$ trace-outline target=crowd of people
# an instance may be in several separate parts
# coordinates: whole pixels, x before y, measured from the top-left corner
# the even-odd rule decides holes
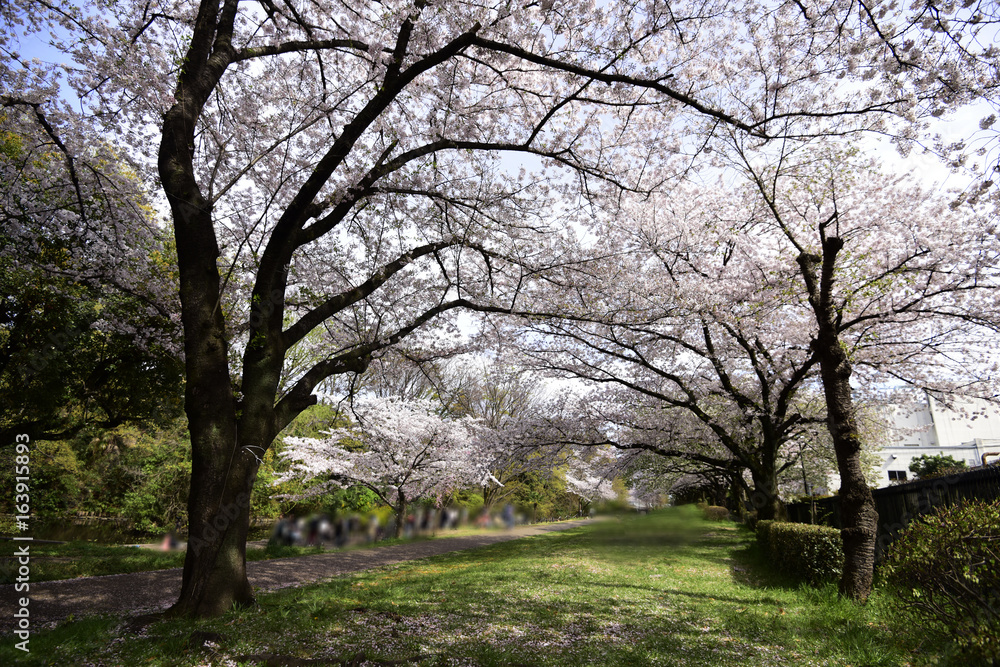
[[[357,544],[370,544],[396,535],[396,517],[390,513],[384,521],[378,513],[373,512],[365,516],[354,514],[315,514],[309,517],[281,516],[275,525],[269,543],[284,546],[316,546],[340,548]],[[406,514],[400,533],[402,538],[411,538],[457,528],[471,522],[468,508],[433,508],[417,507]],[[519,522],[513,506],[508,505],[497,515],[482,511],[471,520],[476,526],[486,528],[496,526],[511,528]]]

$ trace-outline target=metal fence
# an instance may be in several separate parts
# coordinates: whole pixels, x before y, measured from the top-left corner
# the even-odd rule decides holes
[[[873,490],[873,496],[879,517],[875,559],[880,560],[885,554],[889,546],[903,528],[913,519],[938,507],[951,505],[966,499],[989,501],[1000,501],[1000,466],[996,465],[954,475],[924,480]],[[789,521],[821,524],[841,528],[840,498],[835,496],[808,502],[793,503],[787,506]]]

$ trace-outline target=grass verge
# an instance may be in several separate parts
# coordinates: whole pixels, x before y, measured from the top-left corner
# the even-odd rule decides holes
[[[672,511],[569,530],[374,570],[322,584],[261,595],[257,606],[208,621],[171,620],[139,623],[113,618],[87,619],[31,635],[31,655],[16,654],[8,641],[0,650],[0,664],[187,665],[573,665],[808,665],[901,666],[919,663],[914,656],[927,651],[911,631],[896,624],[885,601],[876,596],[865,608],[838,600],[834,589],[796,588],[770,578],[755,562],[751,534],[730,523],[707,523],[687,511]]]

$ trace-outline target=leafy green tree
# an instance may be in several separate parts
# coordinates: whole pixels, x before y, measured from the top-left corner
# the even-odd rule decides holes
[[[967,469],[966,462],[955,459],[950,455],[937,454],[939,455],[923,455],[913,458],[908,469],[920,479],[925,479],[942,476],[964,471]]]
[[[514,488],[509,500],[516,506],[531,512],[531,519],[537,521],[562,518],[574,515],[581,511],[585,502],[582,498],[567,491],[567,486],[563,473],[558,470],[551,474],[538,470],[530,470],[517,475],[512,481]]]
[[[133,521],[133,528],[146,532],[158,532],[171,529],[186,522],[186,511],[191,472],[191,451],[185,434],[174,429],[167,433],[161,433],[159,438],[144,437],[142,443],[129,458],[135,462],[132,467],[135,484],[125,492],[122,501],[122,513]]]
[[[108,429],[127,423],[166,423],[178,416],[182,408],[182,362],[178,353],[178,325],[171,316],[176,306],[176,255],[166,230],[157,227],[134,174],[100,141],[87,151],[90,159],[68,160],[57,150],[54,135],[33,129],[18,108],[0,109],[0,215],[0,404],[0,445],[8,445],[16,434],[27,434],[31,440],[66,440],[80,435],[85,428]],[[92,176],[100,175],[96,184],[81,182],[81,169]],[[111,175],[131,188],[109,189]],[[109,232],[121,216],[128,220],[128,226]]]
[[[76,509],[127,519],[135,530],[147,533],[160,533],[173,528],[186,519],[186,505],[191,473],[191,457],[184,419],[176,419],[157,428],[141,428],[133,424],[93,433],[86,433],[66,442],[66,446],[71,446],[80,462],[79,493]]]
[[[84,493],[84,468],[72,447],[66,442],[42,442],[33,443],[31,454],[31,491],[30,498],[31,516],[36,517],[61,516],[75,509]],[[13,447],[5,447],[0,450],[0,484],[3,488],[14,489],[15,451]],[[0,513],[13,514],[13,494],[4,494],[0,499]]]
[[[178,419],[159,428],[142,429],[132,424],[97,432],[85,431],[72,438],[54,441],[39,440],[32,443],[31,462],[31,514],[40,519],[62,519],[77,512],[91,512],[106,516],[128,519],[133,529],[147,533],[160,533],[184,522],[191,474],[191,454],[184,420]],[[0,457],[0,483],[13,488],[13,448],[2,448]],[[11,512],[10,499],[0,496],[0,512]]]
[[[369,489],[359,486],[354,486],[343,489],[337,489],[327,494],[329,499],[324,509],[331,514],[342,513],[365,513],[373,511],[382,504],[377,495]]]
[[[136,329],[161,327],[163,323],[143,312],[141,304],[124,296],[102,295],[98,290],[64,279],[42,275],[40,271],[18,268],[0,258],[0,400],[5,408],[0,419],[0,443],[12,443],[14,434],[27,433],[32,440],[64,440],[78,436],[85,428],[110,429],[126,423],[165,424],[179,415],[182,405],[182,365],[179,357],[157,345],[139,346],[130,335],[107,327],[111,311],[126,317]]]

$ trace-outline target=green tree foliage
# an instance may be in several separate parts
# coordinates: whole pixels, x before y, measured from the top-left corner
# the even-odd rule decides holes
[[[351,514],[356,513],[360,514],[371,512],[380,506],[381,502],[375,493],[369,489],[359,486],[356,486],[344,489],[335,489],[328,494],[324,510],[331,514]]]
[[[184,421],[179,419],[158,428],[141,429],[133,424],[57,441],[35,441],[31,443],[31,504],[33,517],[41,519],[63,519],[79,512],[127,519],[134,530],[146,533],[160,533],[185,520],[191,469],[190,447]],[[0,457],[0,483],[12,488],[13,449],[4,448]],[[11,512],[10,499],[0,498],[0,512]]]
[[[86,428],[110,429],[126,423],[166,424],[180,414],[184,371],[176,350],[177,327],[169,312],[176,298],[162,296],[176,291],[176,257],[165,231],[153,224],[152,212],[135,186],[136,178],[123,165],[113,163],[106,147],[87,168],[94,173],[103,167],[134,186],[132,191],[112,194],[100,188],[84,191],[54,176],[63,159],[44,142],[31,135],[14,110],[0,112],[0,166],[6,174],[20,175],[0,181],[0,405],[0,445],[7,446],[16,434],[28,434],[32,440],[58,440],[76,437]],[[123,208],[132,212],[130,239],[109,236],[110,220]]]
[[[182,393],[182,365],[177,357],[160,346],[139,346],[132,337],[104,326],[111,311],[128,318],[136,329],[162,327],[158,317],[145,313],[140,302],[123,295],[106,295],[93,288],[27,268],[13,266],[10,260],[0,256],[0,349],[0,400],[5,408],[0,419],[2,442],[7,445],[16,433],[28,433],[32,439],[60,440],[75,437],[86,427],[109,429],[128,423],[165,424],[180,414]]]
[[[30,504],[32,517],[43,517],[60,516],[77,508],[84,493],[83,481],[86,477],[86,469],[68,442],[48,442],[42,441],[31,444],[31,482]],[[2,447],[0,451],[0,487],[14,489],[15,463],[16,452],[13,447]],[[0,513],[13,514],[13,494],[4,494],[0,499]]]
[[[252,490],[250,504],[252,517],[277,518],[282,512],[283,508],[277,499],[273,498],[273,491],[272,484],[275,477],[276,455],[276,448],[270,448],[263,456],[259,474],[255,480]]]
[[[529,513],[529,519],[537,521],[551,520],[573,516],[583,511],[586,504],[580,497],[567,492],[565,480],[557,469],[552,475],[544,471],[529,471],[521,474],[511,481],[516,488],[509,498],[514,505]]]
[[[121,491],[121,511],[124,517],[131,519],[134,529],[146,532],[161,532],[186,523],[187,509],[187,498],[190,485],[191,465],[191,452],[186,430],[175,427],[168,430],[142,435],[126,455],[120,470],[124,472],[123,481],[131,480],[131,485]]]
[[[957,460],[949,455],[937,454],[939,455],[922,455],[914,458],[910,464],[909,469],[914,474],[920,479],[925,479],[953,474],[967,470],[967,464],[963,461]]]

